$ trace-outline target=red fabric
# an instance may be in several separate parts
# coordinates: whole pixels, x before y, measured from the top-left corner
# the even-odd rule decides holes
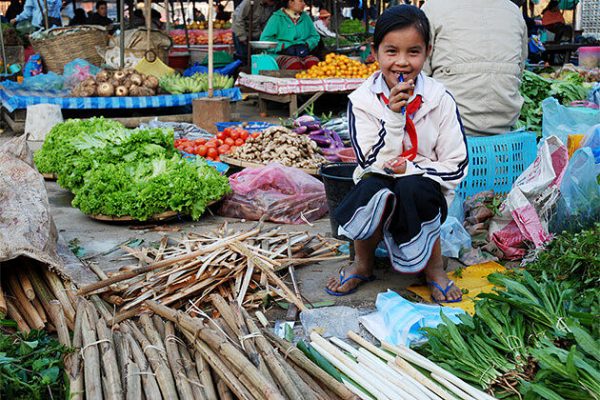
[[[314,56],[308,56],[304,58],[297,57],[293,56],[288,56],[282,55],[278,56],[276,60],[278,65],[281,70],[305,70],[319,63],[319,59]]]
[[[543,26],[547,26],[558,23],[565,24],[565,20],[561,12],[559,11],[553,11],[547,10],[549,11],[544,12],[542,16],[542,24]]]
[[[407,133],[411,142],[411,148],[407,150],[404,150],[401,156],[409,160],[410,161],[414,160],[417,154],[418,142],[418,138],[415,125],[410,116],[414,114],[418,110],[422,104],[422,99],[421,95],[417,95],[411,102],[409,102],[406,108],[406,117],[405,130]],[[387,105],[389,104],[389,100],[384,94],[380,94],[382,101]]]

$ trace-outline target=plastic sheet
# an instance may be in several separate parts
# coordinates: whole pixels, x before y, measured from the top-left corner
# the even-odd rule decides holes
[[[273,163],[261,168],[248,168],[229,177],[233,195],[226,197],[218,213],[223,216],[253,220],[258,220],[263,217],[274,222],[290,224],[298,224],[317,220],[328,212],[324,186],[322,182],[300,170]]]
[[[573,134],[585,134],[589,129],[595,125],[600,124],[600,110],[596,110],[584,107],[567,107],[560,105],[556,99],[552,98],[547,98],[542,103],[543,112],[542,127],[542,134],[545,139],[551,136],[557,136],[563,143],[567,143],[568,135]]]
[[[447,257],[458,258],[462,252],[469,251],[472,245],[470,236],[461,223],[455,217],[449,216],[441,227],[441,241],[442,255]]]
[[[77,58],[65,65],[63,72],[63,76],[65,80],[65,87],[74,87],[81,82],[88,78],[96,75],[101,69],[85,60]]]

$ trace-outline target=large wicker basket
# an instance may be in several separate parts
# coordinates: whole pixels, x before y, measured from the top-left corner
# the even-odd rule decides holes
[[[57,28],[46,31],[47,36],[43,39],[31,39],[31,43],[36,52],[40,53],[47,70],[55,73],[62,74],[64,66],[75,59],[80,58],[86,60],[92,64],[99,66],[103,61],[102,57],[98,54],[97,47],[105,48],[108,41],[108,35],[104,27],[88,25],[81,26]]]

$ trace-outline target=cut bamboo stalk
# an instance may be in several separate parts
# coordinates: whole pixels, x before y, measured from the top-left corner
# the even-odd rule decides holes
[[[234,400],[233,395],[223,380],[219,378],[217,382],[217,389],[219,396],[219,400]]]
[[[47,316],[49,316],[51,312],[49,304],[51,300],[58,300],[53,294],[47,285],[45,281],[37,271],[32,268],[28,268],[28,275],[36,293],[36,298],[39,299],[40,303],[46,311]],[[72,321],[67,318],[67,325],[72,331],[74,328],[74,320]]]
[[[4,318],[7,314],[7,310],[8,311],[5,297],[1,282],[0,280],[0,318]]]
[[[281,388],[282,387],[288,398],[295,400],[303,400],[303,395],[287,373],[276,357],[273,349],[267,340],[263,337],[261,332],[254,322],[243,308],[241,310],[242,314],[245,318],[250,334],[254,336],[256,345],[268,366],[271,372]]]
[[[253,400],[254,396],[249,392],[249,388],[242,383],[231,367],[227,364],[205,343],[201,340],[192,336],[194,335],[184,329],[182,332],[191,343],[193,343],[197,351],[196,360],[196,366],[200,365],[198,358],[205,360],[211,367],[220,378],[224,380],[233,393],[241,400]],[[208,399],[219,399],[214,384],[210,384],[210,388],[212,392],[210,395],[205,384],[205,397]],[[204,375],[203,371],[198,371],[203,385],[205,381],[202,377]],[[209,370],[205,366],[204,370]],[[210,381],[212,382],[212,377]]]
[[[44,309],[38,298],[35,298],[32,302],[32,304],[36,310],[38,314],[44,323],[47,324],[48,322],[48,318]]]
[[[454,397],[440,386],[428,378],[410,364],[400,357],[395,357],[395,365],[418,382],[429,389],[440,397],[445,400],[454,400]]]
[[[72,307],[76,310],[78,299],[76,292],[77,291],[75,286],[73,282],[65,282],[64,284],[65,288],[65,292],[71,303]]]
[[[30,327],[34,329],[40,330],[44,329],[45,325],[43,321],[32,304],[26,296],[20,284],[19,283],[17,275],[15,273],[8,275],[8,285],[14,297],[15,304],[19,309],[20,313]]]
[[[274,351],[274,355],[278,362],[283,368],[283,369],[290,379],[296,386],[299,392],[302,393],[303,399],[308,400],[320,400],[322,397],[317,393],[316,389],[311,388],[303,379],[283,358],[277,351]],[[315,387],[318,386],[315,382]]]
[[[102,363],[102,368],[104,381],[106,384],[104,388],[105,398],[109,400],[120,400],[124,398],[123,387],[121,380],[121,374],[119,370],[119,365],[117,361],[117,357],[111,333],[104,319],[100,318],[96,325]]]
[[[182,362],[186,373],[186,378],[190,385],[193,393],[194,399],[199,400],[207,400],[204,388],[208,387],[205,384],[203,388],[203,386],[199,377],[196,367],[195,363],[192,359],[192,357],[185,344],[182,342],[177,344],[182,358]],[[206,367],[210,376],[210,371],[207,365]],[[199,355],[197,356],[200,357],[200,361],[204,363],[204,362]],[[212,379],[209,384],[212,386]]]
[[[52,314],[51,318],[55,326],[57,333],[59,343],[67,347],[71,347],[71,340],[64,313],[61,303],[57,300],[54,300],[49,303]]]
[[[82,319],[83,358],[84,370],[84,379],[86,400],[102,400],[103,395],[100,370],[101,368],[99,357],[98,342],[96,332],[87,315],[87,310],[86,310]]]
[[[152,372],[147,359],[143,351],[131,332],[131,330],[128,324],[122,324],[120,327],[124,334],[124,339],[128,341],[133,358],[139,371],[139,375],[141,378],[142,386],[146,400],[162,400],[163,398],[161,394],[159,386],[155,376]],[[129,392],[129,382],[128,384],[128,394]]]
[[[119,324],[124,321],[139,315],[140,311],[140,309],[141,308],[137,307],[130,310],[124,312],[120,312],[117,314],[111,319],[107,321],[108,326],[113,326]]]
[[[159,349],[155,348],[149,340],[144,335],[138,327],[134,323],[130,321],[129,326],[133,335],[140,344],[154,372],[162,394],[165,399],[177,399],[177,392],[174,380],[170,369]]]
[[[146,313],[140,314],[139,323],[143,327],[146,337],[158,352],[161,357],[166,364],[168,361],[166,351],[166,346],[160,334],[156,328],[153,322],[151,317]]]
[[[156,313],[167,319],[180,325],[183,329],[194,333],[212,348],[219,352],[240,374],[244,375],[269,399],[282,399],[284,398],[277,388],[270,383],[262,376],[258,370],[244,355],[212,329],[208,328],[199,321],[194,319],[183,313],[177,311],[153,301],[146,301],[146,306]]]
[[[173,323],[169,320],[165,326],[165,342],[167,356],[170,368],[174,376],[177,390],[179,394],[179,398],[182,400],[194,400],[194,395],[190,384],[187,380],[186,373],[176,340],[180,340],[175,335],[175,329]]]
[[[263,334],[267,336],[281,351],[286,359],[289,359],[315,379],[323,384],[341,398],[345,400],[355,399],[356,397],[344,384],[338,381],[314,363],[298,349],[288,342],[276,336],[269,331],[263,329]]]
[[[83,301],[82,297],[77,305],[77,311],[72,340],[72,344],[74,351],[66,356],[64,362],[69,381],[69,400],[84,400],[84,379],[81,361],[81,350],[83,341],[82,334],[82,319],[85,313],[84,299]]]
[[[143,395],[142,382],[140,377],[141,373],[140,369],[135,362],[129,362],[127,365],[127,371],[126,400],[143,400]]]
[[[396,354],[406,360],[443,378],[467,393],[471,396],[479,400],[493,400],[493,397],[473,387],[465,382],[414,351],[404,346],[395,346],[383,341],[382,346],[383,348]]]
[[[165,330],[165,322],[161,317],[157,315],[153,315],[152,318],[155,327],[158,332],[163,339],[166,339]]]
[[[462,390],[444,378],[432,372],[431,376],[432,378],[440,383],[462,400],[479,400],[475,398],[466,393]]]
[[[91,324],[95,327],[95,326],[100,318],[100,316],[98,312],[98,310],[95,305],[91,302],[86,301],[85,303],[87,315]]]
[[[392,374],[385,363],[383,369],[380,364],[375,362],[370,358],[364,354],[360,354],[357,359],[359,368],[369,371],[373,374],[378,376],[383,381],[387,384],[392,387],[394,392],[402,398],[406,400],[415,400],[420,399],[425,400],[430,398],[422,393],[420,398],[418,394],[411,392],[411,388],[403,383],[400,376]]]
[[[288,365],[302,380],[308,387],[312,389],[316,396],[320,400],[340,400],[341,398],[329,390],[327,390],[320,385],[316,380],[305,371],[298,366],[294,363],[290,362]],[[280,356],[283,360],[283,356]]]
[[[145,266],[136,268],[130,271],[115,275],[108,279],[85,286],[79,290],[78,294],[83,295],[91,292],[134,277],[138,275],[169,266],[198,257],[224,247],[233,242],[238,240],[242,240],[253,236],[259,232],[259,229],[254,229],[245,233],[241,233],[218,241],[210,245],[201,248],[195,251],[176,257],[170,258]]]
[[[262,259],[258,257],[242,243],[238,241],[233,241],[229,246],[244,255],[284,292],[288,300],[293,303],[302,311],[307,309],[303,302],[294,293],[276,274]]]
[[[7,315],[13,320],[17,323],[17,327],[19,331],[25,333],[29,333],[31,330],[29,326],[21,314],[18,309],[9,298],[5,298],[5,302],[7,307]]]
[[[61,303],[66,317],[68,321],[74,322],[75,318],[75,311],[71,302],[69,298],[66,293],[66,289],[61,279],[55,272],[51,271],[47,268],[41,268],[43,274],[49,287],[52,291],[56,297]]]
[[[28,276],[22,271],[24,270],[17,270],[16,273],[18,277],[18,281],[19,281],[26,296],[30,301],[32,301],[36,298],[34,289]]]
[[[102,298],[97,295],[92,295],[91,294],[90,299],[95,306],[96,309],[100,314],[105,321],[109,321],[113,319],[113,313],[109,306],[104,302]]]
[[[210,364],[207,360],[206,356],[200,351],[196,350],[194,353],[195,365],[198,376],[203,387],[203,391],[206,399],[211,399],[216,398],[216,389],[213,378],[211,372],[211,368]]]

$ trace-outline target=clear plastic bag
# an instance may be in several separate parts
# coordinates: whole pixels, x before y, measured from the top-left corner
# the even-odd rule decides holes
[[[575,232],[588,228],[600,219],[600,186],[598,179],[600,172],[600,164],[596,163],[594,152],[590,147],[583,147],[574,153],[567,168],[560,187],[561,195],[557,203],[556,212],[551,221],[550,228],[552,232],[557,233],[564,230]]]
[[[85,60],[77,58],[64,66],[63,72],[63,76],[65,80],[65,86],[70,88],[74,87],[81,82],[88,78],[96,75],[101,69]]]
[[[556,99],[552,98],[547,98],[542,103],[543,112],[542,129],[543,137],[557,136],[563,143],[567,143],[568,135],[573,134],[585,134],[589,129],[595,125],[600,124],[600,110],[596,110],[583,107],[567,107],[560,105]]]
[[[300,224],[317,220],[328,212],[324,186],[322,182],[300,170],[273,163],[261,168],[248,168],[230,177],[230,184],[234,194],[225,199],[218,213],[223,216],[253,220],[258,220],[264,217],[268,220],[275,222],[289,224]]]
[[[462,252],[471,250],[471,237],[456,217],[449,216],[441,227],[441,241],[442,255],[447,257],[458,258]]]

